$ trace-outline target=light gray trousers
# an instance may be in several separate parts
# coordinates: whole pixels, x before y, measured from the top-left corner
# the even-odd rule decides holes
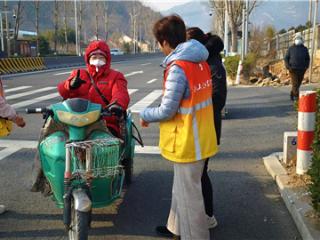
[[[205,212],[204,202],[202,193],[201,180],[202,173],[205,161],[201,160],[194,163],[174,163],[174,176],[172,192],[172,199],[170,212],[166,228],[176,235],[180,235],[182,240],[208,240],[210,237],[208,227],[208,221]]]

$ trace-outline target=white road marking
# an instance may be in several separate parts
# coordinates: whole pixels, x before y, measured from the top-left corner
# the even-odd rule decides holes
[[[152,64],[150,63],[143,63],[145,64],[141,64],[141,66],[144,66]]]
[[[137,89],[128,89],[129,95],[133,94],[135,92],[139,90]]]
[[[10,105],[15,108],[19,108],[23,107],[36,103],[50,99],[55,98],[60,96],[59,93],[53,93],[51,94],[39,97],[29,100],[24,101],[14,104]]]
[[[142,69],[141,71],[137,71],[129,73],[124,75],[126,77],[132,76],[138,74],[142,74],[143,73]]]
[[[147,84],[153,83],[154,82],[158,80],[156,79],[152,79],[148,81]]]
[[[0,151],[0,161],[14,153],[20,150],[21,148],[22,147],[11,146],[9,147],[7,147]]]
[[[149,94],[138,102],[134,104],[134,105],[130,107],[132,113],[138,113],[142,110],[150,105],[162,95],[162,90],[154,90]]]
[[[7,100],[14,99],[30,95],[37,93],[38,93],[51,90],[56,89],[56,87],[44,87],[46,88],[42,88],[34,90],[21,93],[7,96],[6,99]]]
[[[1,160],[10,155],[24,148],[33,149],[37,148],[38,143],[37,141],[23,140],[0,140],[0,147],[4,147],[6,149],[1,150],[0,153],[0,160]],[[135,153],[138,154],[160,154],[160,151],[158,146],[146,146],[142,147],[136,144],[135,149]]]
[[[21,87],[12,88],[5,90],[5,93],[7,93],[15,91],[23,90],[24,89],[30,88],[33,86],[19,86]]]
[[[65,72],[54,74],[54,76],[64,75],[69,74],[72,72],[70,71],[66,72]]]

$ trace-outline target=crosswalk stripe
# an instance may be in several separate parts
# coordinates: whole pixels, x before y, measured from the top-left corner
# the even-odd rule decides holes
[[[65,72],[54,74],[54,76],[64,75],[69,74],[72,72],[70,71],[66,72]]]
[[[148,107],[150,105],[162,95],[162,90],[155,90],[153,91],[141,100],[136,103],[132,106],[130,108],[132,113],[138,113],[146,107]]]
[[[51,90],[56,89],[56,87],[47,87],[43,88],[35,90],[25,92],[17,94],[7,96],[6,99],[7,100],[14,99],[30,95],[37,93]]]
[[[29,148],[33,149],[37,147],[38,143],[37,141],[25,140],[0,140],[0,147],[5,147],[5,149],[1,151],[0,152],[0,160],[1,160],[6,157],[23,148]],[[158,146],[146,146],[142,147],[136,144],[135,149],[135,153],[138,154],[160,154],[160,151]],[[19,146],[20,147],[15,147],[15,146]]]
[[[33,86],[19,86],[21,87],[12,88],[5,90],[5,93],[7,93],[15,91],[23,90],[24,89],[30,88]]]
[[[124,75],[126,77],[132,76],[138,74],[142,74],[143,73],[142,69],[141,71],[137,71],[129,73]]]
[[[24,101],[14,104],[10,105],[15,108],[19,108],[23,107],[36,103],[50,99],[55,98],[60,96],[59,93],[54,93],[47,95],[32,99]]]
[[[11,147],[6,147],[6,148],[0,151],[0,161],[14,153],[20,150],[21,148],[22,147],[18,147],[10,146]]]
[[[147,84],[153,83],[153,82],[157,81],[156,77],[155,79],[152,79],[147,82]]]
[[[137,89],[128,89],[129,95],[133,94],[135,92],[139,90]]]

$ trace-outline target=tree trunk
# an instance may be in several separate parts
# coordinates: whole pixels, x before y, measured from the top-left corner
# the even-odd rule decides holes
[[[231,40],[231,52],[236,53],[237,51],[237,28],[236,24],[232,24],[230,21]]]
[[[96,40],[100,39],[99,38],[98,33],[98,12],[99,8],[98,5],[98,1],[96,1]]]
[[[35,8],[36,12],[35,10],[36,25],[35,23],[36,27],[36,31],[37,35],[36,40],[36,46],[37,44],[36,51],[38,57],[40,55],[39,46],[39,8],[40,2],[41,1],[37,0],[35,2]]]
[[[108,38],[108,33],[109,29],[107,28],[109,28],[108,23],[109,25],[108,12],[108,4],[105,0],[104,5],[104,14],[105,30],[105,38],[106,42]]]
[[[54,18],[54,27],[55,25],[54,32],[54,49],[56,55],[57,52],[57,42],[58,26],[58,2],[59,1],[55,0]]]
[[[80,53],[80,55],[82,55],[81,52],[81,38],[82,24],[83,20],[82,16],[83,12],[82,5],[83,4],[81,0],[79,3],[79,27],[78,38]]]
[[[67,28],[67,1],[65,0],[64,3],[64,28],[65,36],[65,40],[66,54],[68,51],[68,43]]]

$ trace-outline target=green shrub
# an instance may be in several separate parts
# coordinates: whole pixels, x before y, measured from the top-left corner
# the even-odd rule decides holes
[[[244,75],[249,76],[256,65],[257,59],[257,55],[254,53],[248,53],[245,58],[243,62],[243,69]]]
[[[309,185],[309,189],[311,193],[313,207],[316,212],[320,215],[320,89],[317,89],[317,103],[316,122],[316,126],[313,145],[312,146],[313,151],[312,164],[310,169],[308,172],[311,178],[311,184]]]
[[[229,56],[225,58],[224,65],[226,69],[227,74],[231,79],[235,79],[237,73],[238,63],[239,65],[240,56],[238,55],[234,56]]]

